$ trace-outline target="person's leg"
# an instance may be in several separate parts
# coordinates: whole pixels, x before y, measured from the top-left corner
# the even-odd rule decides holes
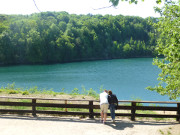
[[[113,104],[111,104],[110,107],[111,116],[112,120],[115,120],[115,105]]]
[[[112,118],[114,124],[115,122],[115,105],[113,105],[112,110]]]
[[[104,104],[102,104],[101,106],[100,104],[101,114],[101,120],[99,121],[103,121],[104,115]]]
[[[115,105],[113,105],[112,110],[112,119],[115,120]]]
[[[103,120],[104,124],[105,124],[107,116],[107,115],[109,104],[105,104],[104,109],[104,122]]]
[[[104,113],[104,122],[103,120],[104,124],[106,122],[107,114],[108,113]]]
[[[109,106],[111,118],[113,119],[112,114],[112,104],[109,105]]]
[[[101,111],[101,121],[103,121],[104,113],[105,112]]]

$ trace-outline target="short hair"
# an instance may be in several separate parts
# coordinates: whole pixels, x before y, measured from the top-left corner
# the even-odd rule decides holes
[[[109,95],[112,95],[112,91],[110,89],[108,92]]]

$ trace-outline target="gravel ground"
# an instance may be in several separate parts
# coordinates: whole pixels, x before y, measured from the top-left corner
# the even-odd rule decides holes
[[[117,119],[115,124],[112,123],[109,117],[106,124],[100,123],[99,118],[95,119],[90,119],[86,118],[82,119],[78,117],[63,117],[41,116],[35,117],[27,116],[9,115],[1,114],[0,117],[0,135],[157,135],[168,134],[168,132],[171,132],[171,134],[176,135],[180,135],[180,124],[179,124],[175,122],[168,122],[146,121],[137,121],[133,122],[128,119]]]

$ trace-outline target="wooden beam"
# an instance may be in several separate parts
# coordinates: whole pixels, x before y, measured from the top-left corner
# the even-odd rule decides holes
[[[93,101],[89,101],[89,118],[94,118],[93,113]]]
[[[35,118],[37,116],[36,113],[36,99],[32,99],[32,114]]]
[[[135,121],[135,117],[136,107],[136,102],[132,102],[131,107],[132,105],[131,114],[131,120],[134,121]]]
[[[178,120],[180,124],[180,103],[178,103],[177,106],[177,114],[178,116],[176,120],[177,122]]]
[[[165,107],[151,106],[136,106],[136,110],[147,110],[160,111],[177,111],[177,107]]]

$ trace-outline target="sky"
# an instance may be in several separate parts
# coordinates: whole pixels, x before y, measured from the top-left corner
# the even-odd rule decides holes
[[[137,5],[135,4],[130,4],[127,2],[120,2],[118,6],[116,8],[112,7],[108,8],[102,8],[104,7],[108,7],[112,5],[109,1],[110,0],[35,0],[38,10],[36,7],[33,0],[0,0],[0,14],[23,14],[23,15],[35,13],[39,13],[38,8],[41,12],[52,11],[57,11],[57,12],[61,11],[65,11],[69,13],[70,14],[94,14],[92,15],[99,14],[104,15],[108,14],[113,15],[135,16],[139,16],[145,18],[150,16],[151,17],[159,17],[160,15],[154,11],[153,7],[156,6],[162,6],[162,3],[161,5],[157,5],[155,1],[156,0],[146,0],[143,2],[140,1]]]

